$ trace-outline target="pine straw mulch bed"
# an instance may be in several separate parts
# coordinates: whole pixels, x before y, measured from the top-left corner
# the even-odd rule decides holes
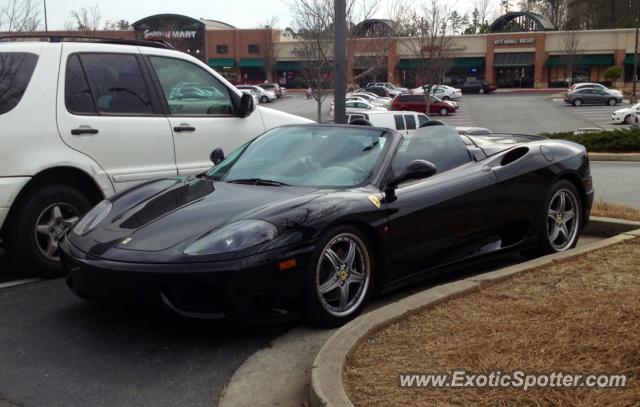
[[[598,200],[599,201],[595,201],[591,213],[592,216],[597,216],[606,217],[636,221],[640,221],[640,209],[625,205],[606,202]]]
[[[348,357],[344,378],[346,391],[356,406],[429,406],[452,405],[512,406],[517,405],[546,406],[640,406],[640,238],[638,238],[528,272],[509,280],[425,310],[398,322],[369,337]],[[520,389],[508,388],[462,389],[400,388],[398,374],[403,373],[449,373],[455,369],[464,369],[468,372],[485,373],[495,370],[510,372],[521,369],[530,374],[554,372],[625,374],[629,378],[625,389]]]

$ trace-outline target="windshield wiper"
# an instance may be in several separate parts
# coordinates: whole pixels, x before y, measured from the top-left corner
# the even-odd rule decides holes
[[[226,182],[233,183],[244,184],[255,185],[278,186],[291,186],[288,184],[277,181],[258,178],[248,178],[246,179],[237,179]]]

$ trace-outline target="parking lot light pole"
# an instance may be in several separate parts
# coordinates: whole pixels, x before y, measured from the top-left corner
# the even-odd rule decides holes
[[[44,14],[44,18],[45,32],[48,32],[48,26],[47,15],[47,11],[46,0],[43,0]]]
[[[346,0],[335,0],[334,4],[335,10],[334,14],[335,18],[334,25],[335,29],[334,48],[334,60],[336,72],[334,90],[334,117],[335,123],[342,124],[346,124],[346,57]]]
[[[638,99],[637,95],[638,67],[638,46],[640,26],[640,5],[638,8],[638,14],[636,18],[635,44],[634,54],[633,75],[633,82],[632,93],[630,101],[633,104],[637,103]]]

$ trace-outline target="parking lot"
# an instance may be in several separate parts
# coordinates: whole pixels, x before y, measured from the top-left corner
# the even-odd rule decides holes
[[[197,406],[214,404],[233,372],[253,353],[270,345],[273,340],[298,327],[299,323],[244,325],[227,321],[203,321],[182,319],[164,314],[89,305],[72,294],[66,287],[63,279],[22,281],[34,276],[16,274],[10,270],[4,258],[0,256],[0,309],[0,324],[5,328],[0,336],[0,365],[3,371],[0,383],[0,405],[172,405]],[[570,131],[579,127],[623,128],[606,122],[615,108],[600,106],[574,108],[558,101],[556,97],[546,94],[519,94],[500,93],[489,95],[465,95],[456,114],[444,117],[434,117],[454,126],[481,126],[496,131],[531,133]],[[640,164],[592,163],[592,171],[598,199],[637,205],[640,200]],[[305,99],[302,94],[293,93],[282,99],[264,106],[306,117],[315,120],[315,101]],[[518,257],[507,257],[485,265],[474,272],[491,270],[523,260]],[[324,119],[329,120],[330,97],[324,105]],[[392,296],[379,300],[373,307],[391,300]],[[443,280],[433,280],[424,284],[428,287]],[[393,295],[406,295],[411,289]],[[587,236],[583,243],[593,240]]]

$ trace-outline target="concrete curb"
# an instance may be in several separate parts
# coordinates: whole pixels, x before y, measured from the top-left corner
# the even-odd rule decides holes
[[[370,335],[409,315],[459,296],[478,290],[483,287],[499,282],[533,269],[632,239],[640,237],[640,222],[628,222],[603,218],[593,218],[595,223],[594,230],[601,231],[627,229],[616,236],[562,253],[553,254],[515,265],[432,288],[405,298],[359,317],[337,330],[326,342],[316,357],[311,370],[311,382],[309,398],[310,406],[315,407],[325,406],[340,407],[353,406],[346,393],[343,381],[343,370],[346,359],[357,346]]]
[[[640,153],[589,153],[589,157],[590,161],[604,161],[627,162],[640,162]]]

